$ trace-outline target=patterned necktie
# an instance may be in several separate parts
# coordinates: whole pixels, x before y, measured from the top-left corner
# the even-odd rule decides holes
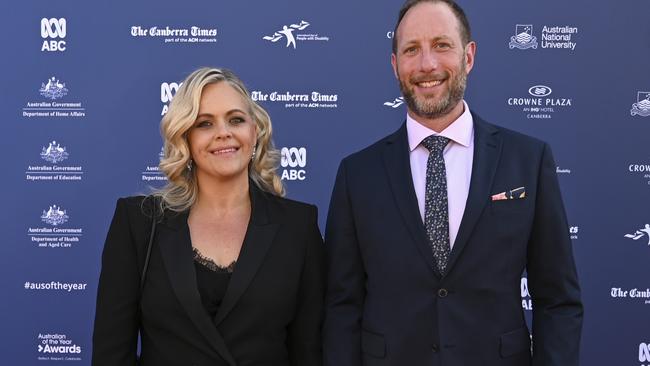
[[[442,136],[430,135],[422,141],[422,145],[429,150],[429,155],[427,163],[426,180],[425,207],[425,226],[428,238],[432,249],[434,260],[441,275],[445,274],[450,253],[449,232],[448,203],[447,190],[446,171],[443,156],[443,151],[450,139]]]

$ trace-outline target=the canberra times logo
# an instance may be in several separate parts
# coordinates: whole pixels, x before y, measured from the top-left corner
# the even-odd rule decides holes
[[[196,44],[217,43],[218,28],[212,27],[187,26],[185,27],[155,26],[149,27],[138,25],[134,25],[130,27],[130,36],[137,39],[142,38],[159,39],[165,44]]]
[[[41,18],[40,31],[43,42],[41,48],[42,52],[48,51],[49,52],[64,52],[67,46],[66,43],[65,38],[67,34],[67,23],[66,18]]]
[[[299,180],[301,181],[306,179],[306,173],[305,168],[307,164],[307,151],[305,147],[283,147],[281,150],[281,167],[283,168],[281,176],[281,180]]]

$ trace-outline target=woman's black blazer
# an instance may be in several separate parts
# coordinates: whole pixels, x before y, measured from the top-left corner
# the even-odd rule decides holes
[[[198,290],[187,218],[188,212],[181,213],[165,212],[157,225],[144,288],[138,305],[140,273],[151,228],[151,216],[143,197],[120,198],[107,236],[102,258],[102,268],[99,282],[93,340],[92,365],[136,365],[138,330],[141,329],[141,365],[218,365],[313,366],[321,365],[321,329],[324,295],[324,272],[322,239],[317,224],[317,210],[314,206],[278,197],[264,192],[251,183],[252,213],[240,254],[224,298],[215,318],[211,319],[203,307]]]

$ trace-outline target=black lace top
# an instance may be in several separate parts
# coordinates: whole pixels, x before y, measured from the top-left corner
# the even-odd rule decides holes
[[[198,288],[203,306],[210,317],[213,320],[223,299],[236,263],[235,261],[226,267],[222,267],[217,264],[211,259],[202,255],[196,248],[193,248],[193,256],[197,279]]]

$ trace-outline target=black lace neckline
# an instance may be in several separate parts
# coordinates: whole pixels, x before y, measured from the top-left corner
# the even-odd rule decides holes
[[[210,258],[205,256],[197,249],[193,247],[193,260],[199,264],[214,272],[227,273],[233,273],[235,266],[237,261],[235,259],[232,263],[225,267],[220,265],[215,262]]]

